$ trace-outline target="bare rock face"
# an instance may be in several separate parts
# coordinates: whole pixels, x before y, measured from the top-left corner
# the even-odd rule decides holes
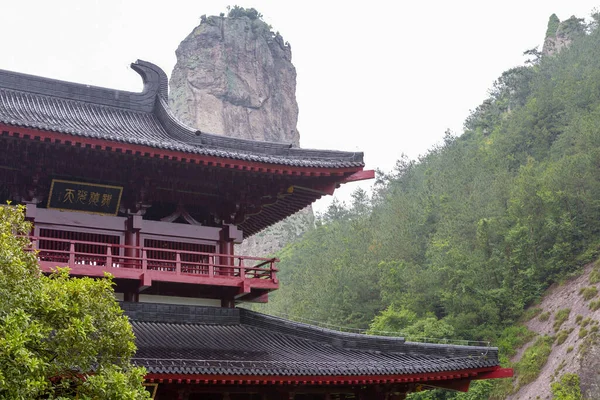
[[[585,399],[600,399],[600,342],[599,344],[600,339],[597,334],[591,334],[582,344],[580,353],[581,355],[579,367],[580,383],[582,393]]]
[[[202,17],[202,22],[181,43],[176,51],[177,62],[171,76],[169,99],[171,108],[181,121],[204,132],[247,139],[288,143],[298,147],[299,135],[297,128],[298,108],[295,95],[296,85],[296,71],[291,62],[291,48],[278,33],[273,33],[269,25],[256,16],[256,10],[254,16],[225,17],[221,16]],[[236,252],[247,255],[264,256],[274,253],[315,225],[312,208],[308,207],[295,215],[246,240]]]
[[[204,19],[179,46],[176,52],[177,62],[170,80],[170,105],[182,122],[206,132],[249,139],[299,144],[299,135],[297,129],[298,108],[295,96],[296,82],[296,71],[291,62],[291,48],[278,33],[273,33],[268,25],[259,18],[251,19],[246,16],[232,18],[212,16]]]
[[[544,56],[548,56],[556,54],[569,45],[577,35],[581,35],[585,33],[585,29],[584,20],[573,16],[566,20],[561,22],[554,13],[550,18],[543,47],[542,53]]]
[[[273,255],[287,244],[293,242],[308,230],[315,225],[315,218],[311,207],[307,207],[294,215],[276,224],[271,227],[248,238],[235,250],[239,254],[249,255],[259,257],[264,257]]]
[[[587,299],[582,296],[582,289],[600,286],[590,278],[594,270],[594,264],[589,264],[582,275],[548,290],[541,303],[535,306],[551,316],[547,320],[536,317],[526,323],[527,328],[541,336],[546,335],[553,336],[557,334],[554,325],[555,321],[554,317],[559,310],[570,309],[568,317],[559,329],[568,334],[562,343],[555,342],[546,363],[542,366],[538,377],[532,382],[519,388],[516,392],[506,398],[508,400],[552,400],[551,386],[553,382],[559,381],[562,375],[567,373],[579,375],[580,381],[580,387],[584,399],[600,399],[600,335],[595,327],[600,323],[600,309],[596,310],[591,308],[591,302],[598,300],[597,296],[591,299]],[[524,350],[536,340],[534,339],[522,349],[512,361],[518,361],[524,352]]]

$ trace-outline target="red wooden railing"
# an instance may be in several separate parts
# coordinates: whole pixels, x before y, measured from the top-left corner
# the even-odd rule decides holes
[[[234,255],[199,252],[140,246],[131,246],[109,243],[90,242],[75,240],[46,237],[30,237],[32,244],[32,250],[37,250],[42,269],[48,266],[67,266],[74,270],[83,266],[96,266],[109,271],[114,268],[116,278],[120,275],[117,271],[131,270],[143,273],[152,271],[174,275],[201,276],[209,278],[234,278],[246,280],[269,280],[277,284],[275,264],[280,260],[274,258],[264,258],[239,255]]]

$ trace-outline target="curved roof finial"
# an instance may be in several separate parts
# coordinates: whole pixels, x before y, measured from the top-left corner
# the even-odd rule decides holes
[[[136,62],[131,64],[131,68],[137,72],[142,77],[144,85],[143,93],[155,96],[157,94],[166,101],[168,101],[168,78],[165,72],[161,68],[154,64],[143,60],[137,60]]]

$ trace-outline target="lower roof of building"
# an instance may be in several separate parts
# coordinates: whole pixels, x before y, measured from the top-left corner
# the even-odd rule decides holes
[[[300,323],[247,310],[197,306],[123,302],[122,307],[131,320],[138,349],[133,362],[145,367],[150,374],[288,376],[339,376],[400,375],[447,372],[494,367],[499,365],[497,348],[487,347],[407,342],[402,338],[375,336],[340,332]]]

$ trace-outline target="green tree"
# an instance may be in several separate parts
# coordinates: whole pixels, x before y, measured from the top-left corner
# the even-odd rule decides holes
[[[556,35],[558,28],[560,24],[560,21],[556,14],[552,14],[549,19],[547,27],[546,36],[547,37],[553,37]]]
[[[554,16],[549,23],[549,34],[566,35],[570,44],[551,57],[543,56],[528,65],[510,69],[502,74],[492,86],[489,95],[465,122],[463,134],[457,137],[448,132],[441,143],[416,160],[400,159],[392,173],[378,175],[373,195],[356,192],[350,204],[334,203],[322,218],[319,227],[282,251],[281,274],[282,288],[268,307],[277,308],[284,305],[299,316],[341,325],[363,327],[365,321],[372,331],[390,331],[431,337],[427,332],[444,331],[442,337],[495,342],[503,331],[517,322],[526,307],[536,301],[548,286],[571,275],[600,254],[600,50],[600,14],[596,13],[590,25],[574,17],[558,25]],[[473,384],[474,393],[490,390],[495,399],[507,388],[490,384]],[[501,339],[499,345],[504,356],[521,342]],[[439,390],[417,398],[456,398]]]
[[[1,206],[0,211],[0,399],[72,398],[89,399],[93,398],[112,399],[141,399],[149,397],[142,385],[144,369],[132,366],[129,359],[135,352],[134,337],[130,324],[115,300],[110,277],[99,280],[70,278],[67,269],[61,269],[49,276],[42,275],[37,262],[37,258],[26,236],[32,228],[25,220],[22,207]]]
[[[374,318],[371,324],[368,332],[372,334],[386,334],[397,333],[408,337],[409,340],[432,339],[442,339],[449,338],[454,336],[454,328],[449,324],[431,315],[418,319],[414,312],[404,309],[396,309],[392,305]]]
[[[561,377],[559,382],[554,382],[551,384],[552,398],[556,400],[582,400],[583,398],[580,387],[580,381],[579,376],[575,374],[568,373],[561,376]]]
[[[227,17],[234,18],[247,17],[251,20],[262,19],[263,15],[253,8],[246,8],[236,5],[232,6],[234,7],[227,6],[228,13]]]

